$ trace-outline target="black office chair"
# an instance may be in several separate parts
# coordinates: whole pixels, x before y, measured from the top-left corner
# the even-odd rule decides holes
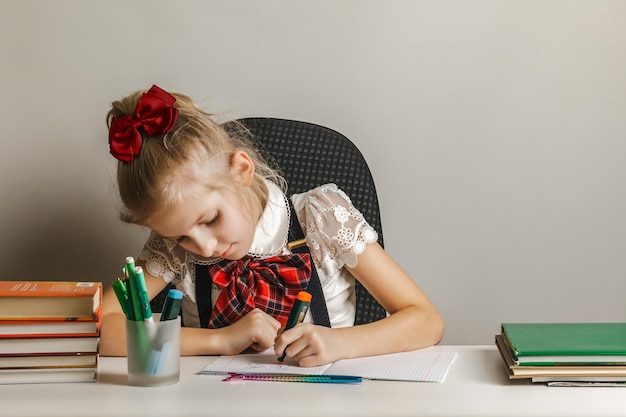
[[[379,244],[383,246],[383,234],[376,188],[369,168],[362,154],[350,140],[341,134],[329,128],[306,122],[273,118],[245,118],[239,120],[252,134],[253,139],[264,156],[280,170],[287,181],[288,187],[288,195],[304,192],[327,183],[334,183],[348,195],[357,209],[361,211],[368,223],[377,231]],[[355,325],[375,321],[385,317],[386,312],[357,280],[356,287],[356,310]]]
[[[237,120],[250,131],[253,140],[263,156],[282,173],[288,183],[288,195],[304,192],[327,183],[334,183],[349,195],[356,208],[360,210],[370,225],[377,231],[379,244],[383,247],[383,236],[376,188],[369,168],[362,154],[352,142],[341,134],[329,128],[306,122],[273,118],[246,118]],[[355,289],[356,295],[356,308],[355,325],[376,321],[386,316],[386,311],[357,280]],[[151,302],[154,311],[160,311],[168,287]]]

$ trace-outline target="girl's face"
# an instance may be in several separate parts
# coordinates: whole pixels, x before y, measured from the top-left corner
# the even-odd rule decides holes
[[[169,207],[163,208],[153,217],[148,226],[160,236],[174,240],[183,248],[195,254],[205,258],[220,258],[232,260],[236,260],[245,256],[251,247],[255,231],[255,223],[233,191],[226,189],[210,189],[196,182],[189,188],[183,201]]]

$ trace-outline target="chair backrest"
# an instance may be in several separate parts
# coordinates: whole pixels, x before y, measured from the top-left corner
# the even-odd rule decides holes
[[[327,183],[334,183],[349,195],[356,208],[360,210],[368,222],[378,232],[378,242],[383,246],[383,234],[376,188],[368,165],[362,154],[350,140],[341,134],[329,128],[306,122],[273,118],[245,118],[239,120],[250,132],[262,155],[279,169],[287,181],[289,195],[303,192]],[[355,324],[369,323],[385,317],[386,312],[358,281],[356,287],[356,311]]]

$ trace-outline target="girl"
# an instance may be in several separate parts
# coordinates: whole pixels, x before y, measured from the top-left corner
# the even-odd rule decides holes
[[[419,349],[439,343],[443,333],[443,320],[432,303],[402,268],[393,261],[377,242],[377,235],[344,193],[332,183],[286,199],[284,180],[262,160],[244,136],[217,124],[188,97],[181,94],[171,95],[154,85],[148,92],[138,92],[113,103],[107,117],[111,153],[118,159],[117,178],[122,203],[121,220],[151,228],[151,233],[136,263],[144,269],[147,289],[152,299],[170,282],[184,292],[181,349],[183,355],[233,355],[248,349],[263,351],[273,346],[278,358],[285,353],[301,366],[316,366],[342,359]],[[303,230],[321,283],[331,328],[314,324],[308,316],[304,323],[284,332],[285,321],[297,293],[308,286],[311,268],[308,255],[293,255],[287,247],[292,204]],[[104,294],[100,352],[104,355],[125,356],[125,317],[111,288]],[[354,288],[356,278],[390,314],[378,321],[353,327],[355,313]],[[196,286],[197,270],[211,277],[211,286],[203,291]],[[198,300],[208,298],[209,305],[201,306]]]

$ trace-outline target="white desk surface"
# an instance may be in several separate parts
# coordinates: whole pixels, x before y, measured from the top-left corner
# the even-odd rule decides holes
[[[495,416],[626,416],[626,388],[607,387],[561,388],[534,385],[525,380],[510,381],[495,346],[437,346],[429,349],[455,351],[460,353],[443,384],[410,382],[366,381],[357,385],[267,382],[249,382],[223,383],[220,376],[197,375],[214,357],[185,357],[181,359],[181,379],[178,384],[166,387],[147,388],[127,386],[126,358],[101,357],[97,383],[0,385],[0,416],[57,416],[61,417],[118,416],[187,416],[272,416],[316,416],[321,417],[344,416],[478,416],[482,417]]]

